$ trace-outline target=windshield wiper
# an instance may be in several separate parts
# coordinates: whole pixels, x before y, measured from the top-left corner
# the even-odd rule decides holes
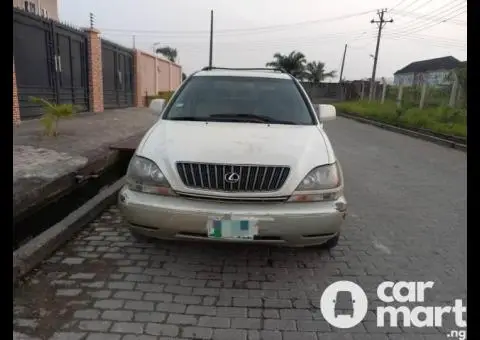
[[[211,120],[207,117],[203,117],[187,116],[180,116],[178,117],[168,117],[167,120],[182,121],[209,121]]]
[[[237,114],[223,113],[221,114],[215,114],[208,116],[211,118],[221,118],[238,120],[239,119],[243,121],[255,121],[264,123],[283,124],[293,125],[297,125],[298,124],[292,121],[287,121],[279,120],[266,116],[262,115],[250,114]]]

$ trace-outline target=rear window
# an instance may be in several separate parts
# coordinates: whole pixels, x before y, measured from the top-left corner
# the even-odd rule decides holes
[[[172,120],[190,117],[195,120],[211,120],[212,116],[219,115],[256,115],[269,118],[273,122],[290,122],[301,125],[311,125],[315,122],[304,98],[294,82],[290,79],[283,79],[252,77],[204,76],[198,76],[190,79],[175,98],[165,113],[163,119]]]

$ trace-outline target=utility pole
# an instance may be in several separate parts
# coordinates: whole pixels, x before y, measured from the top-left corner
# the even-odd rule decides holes
[[[137,48],[136,47],[136,37],[134,34],[132,38],[133,44],[133,49]]]
[[[347,44],[345,44],[345,45],[342,61],[341,65],[341,69],[339,79],[339,81],[341,84],[343,75],[344,67],[345,60],[347,48]]]
[[[212,67],[213,49],[213,10],[211,10],[210,23],[210,38],[209,55],[209,67]]]
[[[372,19],[371,22],[377,24],[378,28],[377,40],[376,45],[372,74],[370,86],[369,101],[373,99],[375,82],[376,71],[377,65],[379,48],[382,30],[387,23],[392,23],[394,19],[385,20],[384,16],[387,11],[387,9],[382,9],[376,12],[380,20],[376,20]]]

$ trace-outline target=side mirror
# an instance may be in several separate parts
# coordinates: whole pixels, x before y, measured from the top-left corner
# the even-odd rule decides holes
[[[150,109],[155,113],[153,114],[159,115],[161,114],[164,108],[165,104],[165,99],[154,99],[150,102],[149,109]]]
[[[319,104],[315,106],[315,110],[320,121],[321,122],[330,121],[335,119],[336,117],[336,109],[333,105],[325,104]]]

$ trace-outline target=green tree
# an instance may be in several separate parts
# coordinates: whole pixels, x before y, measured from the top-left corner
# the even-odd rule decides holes
[[[176,49],[166,46],[167,47],[163,47],[156,49],[156,53],[161,54],[166,57],[169,61],[174,62],[176,61],[178,54]]]
[[[282,68],[293,76],[301,80],[305,77],[306,58],[304,54],[300,52],[296,51],[291,51],[289,55],[284,55],[280,53],[275,53],[273,56],[273,61],[266,63],[266,66],[269,67]]]
[[[336,76],[336,71],[334,70],[327,72],[325,70],[325,63],[318,61],[312,61],[314,62],[309,62],[306,66],[305,78],[310,82],[314,84],[317,84],[324,80],[328,78],[332,78]]]

